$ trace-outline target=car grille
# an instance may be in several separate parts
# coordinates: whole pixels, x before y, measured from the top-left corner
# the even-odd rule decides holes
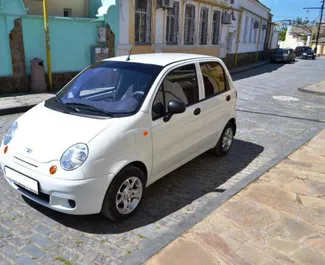
[[[19,161],[29,165],[30,166],[37,168],[38,168],[38,165],[28,162],[27,161],[16,156],[12,156]]]

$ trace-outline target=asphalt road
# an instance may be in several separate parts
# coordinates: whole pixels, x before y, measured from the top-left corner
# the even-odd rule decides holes
[[[238,92],[238,131],[233,148],[228,156],[220,159],[207,154],[202,155],[164,178],[148,188],[141,210],[130,220],[116,224],[104,219],[99,215],[91,216],[70,216],[54,212],[24,199],[20,195],[10,188],[0,173],[0,264],[62,264],[69,261],[73,264],[125,264],[138,263],[151,255],[164,244],[169,242],[199,219],[204,217],[209,211],[209,206],[225,191],[292,147],[297,142],[311,133],[325,128],[325,97],[298,92],[298,88],[325,80],[325,59],[319,59],[315,61],[306,60],[287,65],[271,64],[241,73],[233,75]],[[20,114],[0,117],[0,140],[9,126]]]

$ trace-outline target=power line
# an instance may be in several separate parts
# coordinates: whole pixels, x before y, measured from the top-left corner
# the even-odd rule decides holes
[[[318,46],[320,33],[321,29],[321,25],[324,23],[322,23],[323,19],[323,13],[325,4],[325,0],[322,1],[322,6],[320,7],[307,7],[303,9],[320,9],[321,11],[320,20],[319,22],[317,35],[316,40],[315,50],[315,54],[317,54],[317,50]]]

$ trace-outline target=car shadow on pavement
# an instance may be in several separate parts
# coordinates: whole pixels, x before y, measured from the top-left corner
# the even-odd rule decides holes
[[[60,213],[37,204],[26,198],[23,199],[31,206],[42,213],[65,226],[84,232],[96,234],[117,234],[130,231],[137,228],[142,227],[155,222],[177,211],[190,204],[194,201],[211,192],[222,192],[222,190],[217,188],[249,165],[249,164],[263,152],[264,148],[253,143],[239,140],[235,140],[232,149],[226,157],[218,158],[209,153],[205,153],[151,185],[146,191],[142,204],[138,212],[128,220],[118,223],[112,222],[106,219],[101,214],[94,215],[74,216]]]
[[[281,63],[270,63],[268,64],[247,70],[246,70],[242,72],[231,74],[233,81],[237,81],[239,80],[248,78],[260,75],[267,73],[270,73],[277,70],[282,67],[286,65],[287,64]]]

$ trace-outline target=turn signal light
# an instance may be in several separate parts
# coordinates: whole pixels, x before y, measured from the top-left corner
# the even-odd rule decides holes
[[[4,154],[6,154],[8,150],[8,146],[7,145],[4,149]]]
[[[51,166],[49,171],[51,175],[55,174],[57,170],[57,166],[53,165],[55,166]]]

